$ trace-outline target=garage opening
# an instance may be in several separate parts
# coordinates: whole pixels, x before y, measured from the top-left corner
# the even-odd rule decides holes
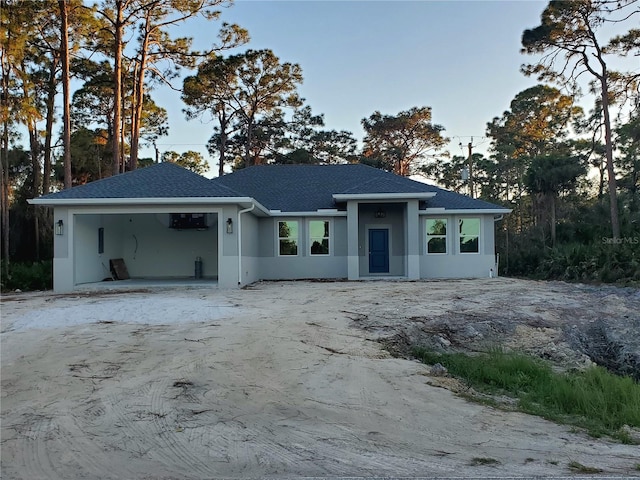
[[[192,280],[214,281],[218,279],[219,263],[218,212],[177,213],[90,214],[74,214],[74,285],[117,280],[110,264],[111,260],[118,259],[124,264],[131,280],[146,280],[151,283],[161,281]]]

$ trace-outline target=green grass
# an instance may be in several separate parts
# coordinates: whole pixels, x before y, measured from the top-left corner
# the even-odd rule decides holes
[[[440,354],[417,348],[412,353],[426,364],[442,363],[452,375],[462,380],[475,390],[484,393],[506,395],[517,399],[517,408],[521,411],[540,416],[561,423],[577,426],[586,429],[593,437],[608,435],[624,443],[632,443],[630,436],[622,427],[626,425],[640,429],[640,385],[631,378],[613,375],[601,367],[592,367],[582,372],[560,374],[553,371],[549,365],[541,360],[526,356],[494,350],[483,356],[471,356],[459,353]]]
[[[569,469],[577,473],[594,474],[603,472],[600,468],[586,466],[580,463],[575,461],[571,461],[568,465]]]
[[[470,464],[475,466],[478,465],[496,465],[501,463],[497,460],[493,458],[487,457],[475,457],[471,460]]]

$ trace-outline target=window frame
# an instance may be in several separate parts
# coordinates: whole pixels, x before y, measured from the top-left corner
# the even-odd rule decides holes
[[[481,250],[480,240],[481,236],[482,224],[482,217],[459,217],[458,220],[457,237],[458,235],[458,253],[464,255],[469,255],[480,254]],[[476,235],[463,235],[460,231],[460,222],[466,220],[478,220],[478,230]],[[477,251],[470,252],[466,252],[462,250],[462,240],[465,238],[473,238],[474,236],[477,240]]]
[[[425,220],[425,253],[428,255],[449,255],[449,244],[448,223],[449,217],[427,217]],[[428,224],[430,220],[436,221],[440,220],[445,222],[445,234],[430,234],[428,230]],[[445,242],[445,252],[429,252],[429,240],[433,239],[435,238],[443,238]]]
[[[312,218],[307,221],[308,255],[311,257],[332,256],[332,245],[331,236],[333,229],[333,225],[330,219],[326,218]],[[328,236],[318,237],[316,236],[312,237],[311,232],[311,226],[312,222],[320,222],[327,223],[328,227]],[[313,241],[315,239],[327,240],[327,253],[312,253]]]
[[[285,220],[277,220],[275,224],[276,226],[276,249],[278,257],[295,257],[300,256],[300,225],[301,223],[299,219],[293,219],[289,220],[283,219]],[[294,238],[294,236],[280,237],[280,223],[296,223],[297,227],[297,234]],[[295,254],[285,254],[281,253],[281,240],[295,240],[296,252]]]

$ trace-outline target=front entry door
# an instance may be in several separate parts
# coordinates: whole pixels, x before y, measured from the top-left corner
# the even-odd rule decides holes
[[[389,229],[369,229],[369,273],[389,273]]]

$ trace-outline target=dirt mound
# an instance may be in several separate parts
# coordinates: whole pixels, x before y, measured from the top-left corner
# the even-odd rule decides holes
[[[548,360],[561,369],[581,368],[596,363],[616,373],[640,379],[640,293],[637,289],[575,285],[558,282],[528,282],[526,291],[520,290],[515,282],[508,279],[496,279],[483,283],[469,284],[454,293],[441,291],[438,284],[426,282],[424,286],[424,298],[410,302],[392,314],[375,308],[362,308],[351,318],[357,327],[376,334],[380,342],[397,357],[410,358],[412,347],[419,346],[439,352],[483,352],[497,348],[533,355]]]

